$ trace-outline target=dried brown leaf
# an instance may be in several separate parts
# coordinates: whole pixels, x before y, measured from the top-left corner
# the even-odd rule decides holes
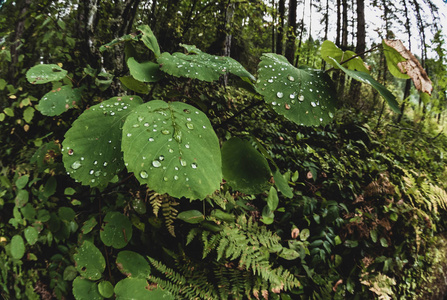
[[[417,90],[424,92],[430,95],[433,88],[432,83],[426,72],[415,56],[407,49],[400,40],[383,40],[388,46],[393,48],[402,55],[402,57],[406,59],[406,61],[400,62],[397,65],[402,73],[408,75],[412,80]]]

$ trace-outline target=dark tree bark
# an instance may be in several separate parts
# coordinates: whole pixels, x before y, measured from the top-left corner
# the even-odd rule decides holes
[[[342,35],[341,33],[342,38],[341,43],[341,47],[343,50],[347,50],[348,42],[348,4],[347,0],[342,0],[343,11],[342,16]]]
[[[364,58],[364,54],[366,47],[366,38],[365,21],[364,4],[364,0],[357,0],[356,3],[357,25],[357,31],[356,38],[357,36],[356,47],[356,53],[360,55],[361,58]],[[357,103],[360,99],[361,83],[356,80],[351,81],[350,92],[349,91],[350,97],[350,101]]]
[[[296,48],[295,43],[297,24],[297,20],[296,16],[297,10],[297,0],[289,0],[289,5],[288,26],[286,43],[285,56],[292,65],[294,61],[295,52]]]
[[[336,36],[336,40],[335,44],[339,47],[341,46],[341,20],[342,16],[341,11],[342,11],[341,6],[341,0],[337,0],[337,19]]]
[[[279,27],[278,25],[276,40],[276,53],[279,54],[283,54],[283,44],[284,30],[285,10],[285,0],[281,0],[279,1],[278,10],[279,15],[278,17]]]

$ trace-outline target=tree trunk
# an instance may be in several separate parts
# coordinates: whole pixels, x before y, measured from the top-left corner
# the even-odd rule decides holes
[[[285,10],[285,0],[280,0],[279,3],[278,10],[279,14],[278,19],[279,25],[277,30],[276,43],[276,53],[279,54],[283,54],[283,44],[284,30]]]
[[[357,34],[356,53],[360,55],[361,58],[365,58],[363,53],[366,49],[366,45],[365,36],[366,38],[365,29],[365,23],[364,4],[364,0],[356,0],[357,26]],[[361,83],[352,79],[349,93],[351,97],[350,96],[350,101],[353,101],[353,104],[358,102],[360,99]]]
[[[342,36],[341,47],[343,50],[347,50],[348,42],[348,5],[347,0],[342,0],[343,9],[342,24]]]
[[[291,64],[293,64],[295,55],[295,52],[296,48],[295,43],[297,24],[296,18],[297,8],[297,0],[289,0],[289,6],[288,25],[287,38],[286,43],[285,56]]]
[[[335,44],[339,47],[341,46],[341,0],[337,0],[337,19],[336,36],[336,40]]]

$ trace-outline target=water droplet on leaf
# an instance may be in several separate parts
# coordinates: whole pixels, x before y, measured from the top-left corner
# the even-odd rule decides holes
[[[72,163],[71,168],[77,170],[75,169],[79,169],[81,167],[81,163],[80,161],[76,161]]]
[[[157,168],[161,166],[161,162],[157,160],[156,160],[152,161],[153,168],[154,167],[156,167]]]
[[[283,97],[283,93],[281,92],[277,92],[277,96],[278,98],[282,98]]]
[[[139,175],[140,175],[140,177],[144,179],[148,178],[148,173],[147,172],[143,170],[144,171],[141,171]]]

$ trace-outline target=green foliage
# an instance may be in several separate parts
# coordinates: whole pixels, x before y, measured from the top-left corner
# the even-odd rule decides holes
[[[257,91],[263,96],[266,103],[270,104],[275,111],[297,124],[307,126],[325,124],[331,121],[335,110],[335,105],[336,99],[332,91],[331,81],[327,75],[314,69],[298,69],[292,66],[284,57],[274,54],[264,54],[261,58],[261,62],[258,67],[259,71],[259,79],[257,83]]]
[[[269,40],[261,20],[265,4],[237,3],[234,19],[260,29],[258,37],[245,30],[231,29],[236,46],[247,45],[250,55],[237,60],[203,52],[194,46],[182,44],[185,53],[176,52],[170,43],[182,37],[206,50],[213,39],[219,42],[216,31],[209,30],[209,15],[220,16],[225,7],[195,3],[204,12],[202,21],[195,16],[167,18],[173,23],[156,23],[154,33],[147,25],[137,26],[138,33],[116,38],[113,26],[123,16],[111,14],[119,9],[106,0],[98,4],[105,18],[97,21],[97,31],[83,32],[90,40],[70,36],[63,28],[79,29],[77,24],[82,18],[62,3],[49,1],[39,5],[39,15],[24,13],[29,33],[26,40],[39,54],[28,52],[14,64],[12,69],[3,61],[1,74],[18,74],[14,83],[5,75],[0,82],[0,93],[4,99],[0,116],[2,133],[0,185],[0,277],[1,295],[7,299],[71,298],[80,299],[159,299],[343,299],[378,296],[414,296],[435,261],[429,254],[436,232],[443,229],[447,197],[441,182],[445,178],[444,157],[445,137],[426,139],[383,125],[372,114],[367,117],[335,109],[337,91],[325,72],[304,67],[296,68],[277,54],[252,54],[270,51],[268,45],[250,47],[251,42]],[[359,72],[361,60],[353,58],[345,68],[337,64],[356,54],[332,48],[328,51],[336,57],[335,65],[354,78],[368,82],[386,97],[394,110],[398,104],[389,91],[375,83],[370,75]],[[170,4],[155,3],[165,18],[173,11],[187,14],[194,11],[187,2]],[[257,79],[246,70],[255,70],[260,55]],[[99,42],[111,41],[99,48],[104,57],[98,57]],[[250,61],[246,69],[238,61]],[[39,84],[50,83],[49,91]],[[309,49],[319,44],[308,42]],[[218,53],[210,46],[207,52]]]

